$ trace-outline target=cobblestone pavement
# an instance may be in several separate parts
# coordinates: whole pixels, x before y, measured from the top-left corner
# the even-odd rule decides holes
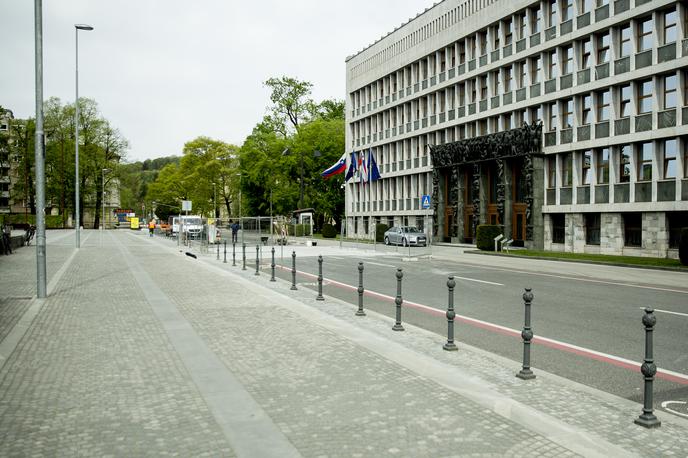
[[[30,302],[40,308],[0,370],[0,456],[161,456],[303,456],[307,457],[382,456],[436,457],[451,456],[688,456],[688,422],[662,417],[662,428],[647,431],[631,422],[640,412],[640,405],[543,373],[528,383],[513,377],[518,368],[513,362],[467,346],[452,354],[441,350],[442,337],[408,325],[404,333],[393,333],[389,319],[371,312],[365,317],[354,317],[352,306],[330,298],[317,302],[310,290],[291,291],[285,282],[270,283],[265,271],[255,277],[255,264],[246,271],[217,259],[213,252],[190,258],[168,241],[147,237],[144,233],[84,231],[81,250],[60,246],[70,238],[48,240],[49,274],[54,283],[46,300],[12,298],[35,291],[35,262],[31,256],[13,258],[13,264],[0,263],[0,337],[6,336]]]

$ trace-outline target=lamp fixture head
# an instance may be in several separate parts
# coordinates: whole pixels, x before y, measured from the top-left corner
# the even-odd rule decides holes
[[[79,30],[91,31],[95,28],[91,26],[86,24],[74,24],[75,28]]]

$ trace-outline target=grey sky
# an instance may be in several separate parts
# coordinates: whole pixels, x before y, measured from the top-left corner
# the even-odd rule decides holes
[[[95,98],[102,113],[130,142],[129,161],[181,153],[184,142],[204,135],[240,145],[265,113],[269,93],[261,83],[270,77],[286,75],[313,82],[313,99],[345,98],[345,59],[433,4],[432,0],[352,0],[337,2],[321,0],[264,1],[206,0],[191,1],[171,0],[44,0],[44,96],[58,96],[64,102],[73,102],[75,90],[74,72],[75,62],[74,23],[85,23],[96,27],[93,32],[79,32],[79,96]],[[0,105],[13,110],[16,117],[25,118],[35,116],[34,79],[33,0],[0,0],[0,25],[2,73],[0,77]]]

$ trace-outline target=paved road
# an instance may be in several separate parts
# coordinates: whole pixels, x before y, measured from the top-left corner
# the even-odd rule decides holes
[[[127,231],[83,231],[81,250],[73,250],[73,232],[48,232],[49,296],[45,301],[30,298],[36,281],[32,248],[0,259],[0,308],[13,319],[1,321],[0,354],[0,456],[48,455],[187,456],[622,456],[685,455],[688,451],[688,421],[659,413],[663,427],[649,431],[632,423],[640,412],[639,404],[537,370],[537,379],[525,382],[514,377],[520,365],[463,343],[457,353],[443,352],[438,335],[408,324],[404,332],[394,333],[388,318],[369,310],[366,317],[355,317],[353,306],[331,297],[319,302],[300,280],[298,290],[292,292],[287,281],[270,282],[265,270],[259,276],[195,250],[193,259],[166,240]],[[375,256],[347,249],[346,256],[371,259]]]

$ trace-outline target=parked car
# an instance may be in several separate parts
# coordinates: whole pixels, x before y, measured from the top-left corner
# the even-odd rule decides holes
[[[384,233],[384,243],[387,245],[391,244],[407,246],[411,245],[414,246],[427,246],[427,239],[426,235],[415,227],[411,226],[407,226],[395,227],[397,226],[391,228]]]

